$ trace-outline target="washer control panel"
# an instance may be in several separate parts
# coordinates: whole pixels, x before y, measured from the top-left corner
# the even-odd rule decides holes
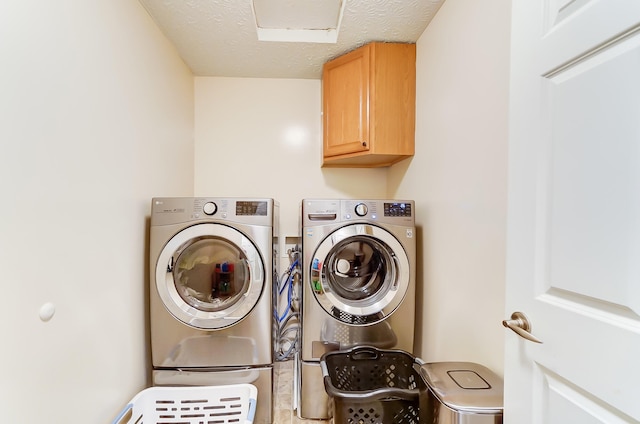
[[[377,200],[343,200],[342,211],[342,217],[345,219],[350,219],[365,218],[369,219],[402,218],[413,218],[413,201]]]
[[[368,212],[368,208],[366,204],[362,203],[358,203],[355,207],[355,214],[361,217],[366,216]]]
[[[302,212],[303,226],[312,225],[325,225],[331,222],[342,222],[362,220],[399,225],[414,226],[414,202],[409,200],[389,200],[337,199],[333,200],[319,199],[305,199],[302,203]]]
[[[384,215],[391,217],[412,217],[412,202],[384,202]]]

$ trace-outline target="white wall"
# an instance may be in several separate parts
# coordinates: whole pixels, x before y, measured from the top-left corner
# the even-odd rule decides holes
[[[415,157],[391,168],[388,181],[390,196],[415,198],[416,202],[420,265],[418,272],[419,288],[418,337],[415,350],[425,361],[446,361],[459,360],[480,362],[502,375],[504,330],[501,324],[504,311],[507,149],[507,116],[510,21],[510,3],[502,0],[447,0],[417,42],[417,116]]]
[[[2,303],[0,318],[2,376],[0,380],[0,421],[10,423],[109,423],[130,398],[146,384],[146,229],[152,195],[192,195],[193,177],[193,76],[138,2],[127,0],[61,0],[57,1],[11,0],[0,2],[0,144],[0,256]],[[49,322],[40,321],[39,308],[51,301],[57,310]]]
[[[281,237],[297,237],[298,231],[300,202],[304,197],[337,198],[368,197],[377,198],[386,196],[387,169],[321,169],[322,132],[321,127],[321,81],[315,80],[195,77],[195,194],[199,196],[227,196],[272,197],[280,202]]]

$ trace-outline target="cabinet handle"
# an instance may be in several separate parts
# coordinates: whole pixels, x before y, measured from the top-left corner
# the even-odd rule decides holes
[[[365,141],[363,141],[362,144],[363,147],[366,147],[367,146],[367,142]]]

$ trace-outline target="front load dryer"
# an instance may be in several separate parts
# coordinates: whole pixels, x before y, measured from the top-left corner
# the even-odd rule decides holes
[[[344,200],[304,199],[301,208],[301,230],[303,263],[302,336],[301,348],[296,359],[298,415],[302,418],[323,419],[329,418],[328,397],[324,391],[320,360],[324,353],[336,350],[345,350],[358,345],[367,345],[385,349],[399,349],[413,352],[415,309],[415,265],[416,251],[414,209],[414,201],[386,200]]]
[[[150,231],[150,329],[153,385],[171,386],[252,383],[259,389],[255,423],[272,423],[273,357],[273,311],[272,282],[276,259],[278,204],[272,199],[199,197],[195,198],[153,198]]]

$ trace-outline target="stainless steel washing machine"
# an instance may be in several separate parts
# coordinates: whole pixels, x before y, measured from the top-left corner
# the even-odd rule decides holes
[[[252,383],[259,389],[255,423],[266,424],[272,422],[272,404],[274,351],[272,334],[274,328],[272,290],[273,273],[277,266],[278,204],[272,199],[199,197],[195,198],[152,198],[150,236],[150,309],[151,353],[154,385],[211,385]]]
[[[416,253],[414,209],[414,201],[386,200],[344,200],[306,199],[302,201],[301,231],[303,264],[302,337],[301,348],[296,359],[296,399],[298,414],[301,418],[324,419],[331,415],[328,407],[329,397],[325,394],[319,360],[325,352],[348,349],[360,345],[400,349],[413,352],[415,309],[415,259]]]

